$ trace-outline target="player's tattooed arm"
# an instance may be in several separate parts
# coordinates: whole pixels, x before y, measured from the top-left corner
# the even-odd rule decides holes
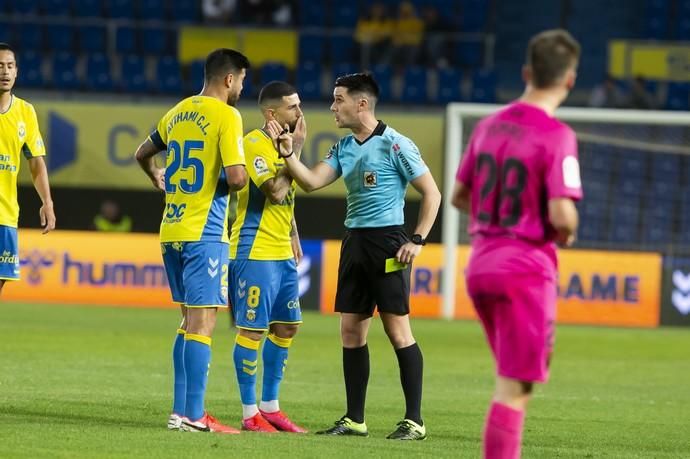
[[[162,191],[165,191],[165,168],[158,167],[155,162],[155,155],[162,151],[159,147],[154,144],[150,138],[148,138],[136,149],[135,158],[142,169],[150,179],[154,187]]]

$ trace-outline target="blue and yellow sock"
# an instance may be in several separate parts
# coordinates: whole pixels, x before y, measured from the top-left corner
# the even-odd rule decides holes
[[[262,402],[268,402],[278,400],[279,387],[283,377],[287,361],[289,348],[292,342],[292,338],[282,338],[270,333],[265,341],[262,356],[264,368],[262,390]]]
[[[178,329],[173,348],[174,389],[173,408],[173,413],[180,415],[183,415],[185,411],[186,389],[186,380],[184,364],[184,340],[185,330],[181,329]]]
[[[258,365],[258,350],[260,342],[238,334],[236,337],[233,355],[237,378],[239,386],[241,399],[243,405],[256,405],[256,376]]]
[[[185,416],[193,421],[200,419],[204,414],[204,400],[211,354],[211,338],[206,336],[187,333],[184,337],[185,341],[184,350],[184,364],[186,376],[186,391]]]

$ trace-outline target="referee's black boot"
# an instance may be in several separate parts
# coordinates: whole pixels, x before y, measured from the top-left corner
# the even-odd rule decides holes
[[[356,423],[347,417],[343,417],[335,422],[333,426],[325,430],[315,432],[318,435],[344,435],[368,437],[368,432],[366,424],[364,422],[360,423]]]

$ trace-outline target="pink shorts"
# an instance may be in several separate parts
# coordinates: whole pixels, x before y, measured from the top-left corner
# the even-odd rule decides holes
[[[557,293],[555,281],[532,274],[484,274],[472,275],[468,272],[467,283],[468,291],[483,325],[488,341],[497,363],[497,373],[501,376],[527,382],[545,382],[548,378],[549,362],[554,342],[554,327]]]

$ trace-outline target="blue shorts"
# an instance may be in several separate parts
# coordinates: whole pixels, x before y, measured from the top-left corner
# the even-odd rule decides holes
[[[19,280],[20,276],[20,266],[18,246],[17,228],[0,225],[0,280]]]
[[[227,307],[228,283],[228,244],[223,242],[172,242],[161,244],[164,264],[173,300],[189,307]]]
[[[299,300],[299,286],[298,275],[294,259],[276,261],[240,260],[230,260],[229,277],[232,290],[231,301],[232,309],[237,327],[250,330],[262,331],[268,329],[271,323],[297,324],[302,322]]]

